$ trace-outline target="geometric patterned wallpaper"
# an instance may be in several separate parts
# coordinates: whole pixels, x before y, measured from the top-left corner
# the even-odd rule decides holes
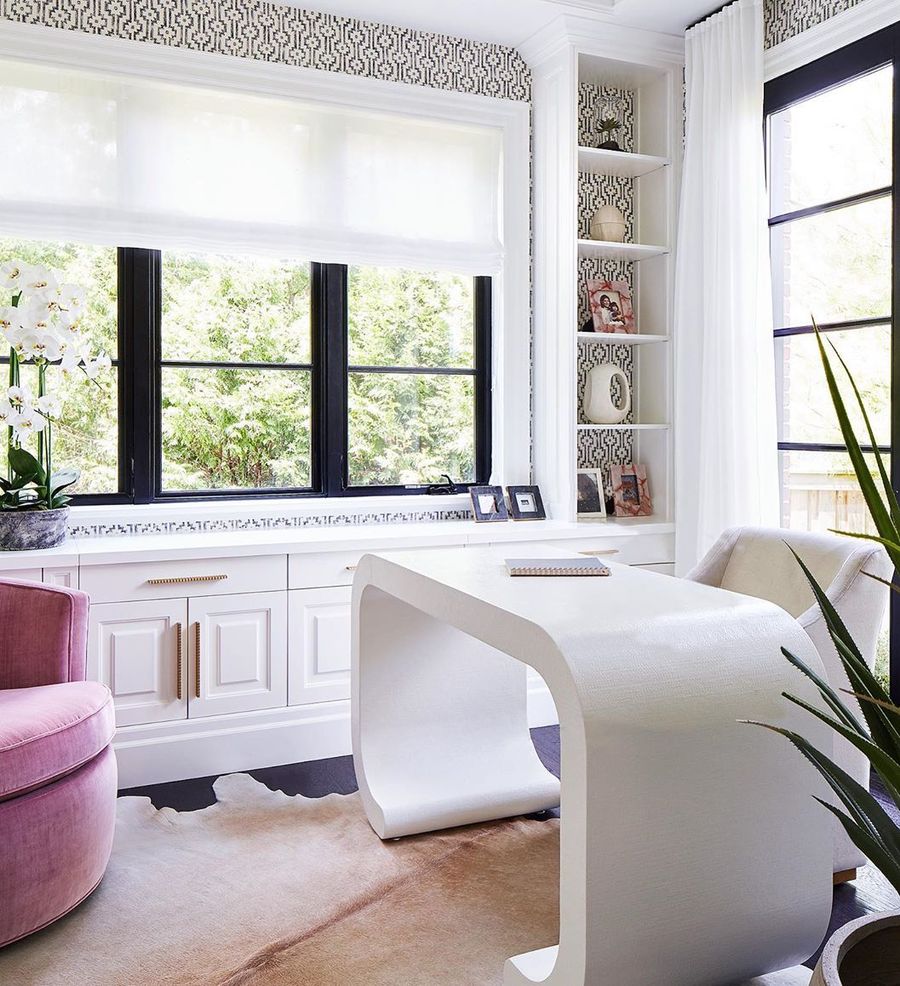
[[[416,31],[259,0],[0,0],[0,18],[27,23],[309,68],[522,101],[531,100],[531,72],[515,48]]]
[[[764,0],[764,32],[765,45],[767,49],[827,20],[836,14],[855,6],[861,0]]]

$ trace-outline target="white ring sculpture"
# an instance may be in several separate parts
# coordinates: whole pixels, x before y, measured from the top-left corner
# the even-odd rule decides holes
[[[556,703],[561,725],[560,946],[512,957],[505,966],[506,986],[724,986],[798,965],[817,948],[828,926],[831,897],[831,818],[811,797],[823,792],[815,772],[783,738],[736,720],[756,719],[801,731],[827,753],[832,742],[826,728],[782,699],[784,689],[812,698],[803,678],[780,655],[783,645],[821,671],[817,651],[797,622],[773,604],[617,564],[611,578],[509,578],[501,550],[469,548],[364,556],[353,589],[353,750],[361,797],[371,825],[385,839],[540,810],[560,803],[560,783],[542,766],[529,737],[526,702],[526,663],[543,675]],[[809,972],[794,969],[758,983],[808,982]]]

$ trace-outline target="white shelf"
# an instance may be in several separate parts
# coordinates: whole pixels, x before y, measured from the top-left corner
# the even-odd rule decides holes
[[[596,431],[611,430],[615,431],[646,430],[664,431],[669,429],[669,425],[665,424],[654,424],[640,423],[634,424],[622,423],[620,424],[578,424],[576,428],[580,431]]]
[[[643,344],[668,342],[670,337],[666,335],[659,335],[635,333],[630,334],[624,333],[577,332],[579,342],[589,343],[591,342],[609,344],[639,345]]]
[[[579,146],[578,151],[578,172],[635,178],[651,173],[671,164],[670,158],[650,155]]]
[[[621,260],[636,262],[667,254],[670,250],[665,246],[604,241],[586,239],[578,239],[577,244],[579,257],[594,257],[602,259]]]

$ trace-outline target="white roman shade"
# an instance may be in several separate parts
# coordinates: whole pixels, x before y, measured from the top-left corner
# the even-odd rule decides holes
[[[0,233],[38,238],[69,239],[109,245],[260,253],[321,261],[417,266],[486,274],[498,271],[502,262],[501,223],[502,131],[498,128],[424,119],[409,115],[342,107],[324,103],[157,82],[14,61],[0,62],[0,95],[4,112],[4,153],[0,159]]]

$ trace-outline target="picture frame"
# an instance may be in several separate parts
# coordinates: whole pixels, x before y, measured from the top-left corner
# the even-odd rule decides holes
[[[504,522],[509,520],[509,515],[505,498],[501,486],[472,486],[470,490],[474,520],[479,523]]]
[[[513,521],[525,521],[546,519],[546,516],[539,487],[535,486],[508,486],[507,491],[509,499],[509,513]]]
[[[621,334],[636,334],[637,330],[630,286],[624,281],[616,281],[588,279],[586,283],[589,308],[594,332]]]
[[[577,494],[577,504],[576,513],[579,518],[586,519],[605,519],[607,515],[602,470],[597,468],[578,469],[576,482]]]
[[[615,517],[640,517],[651,516],[653,512],[652,501],[646,467],[640,464],[612,465],[610,471],[615,512]]]

